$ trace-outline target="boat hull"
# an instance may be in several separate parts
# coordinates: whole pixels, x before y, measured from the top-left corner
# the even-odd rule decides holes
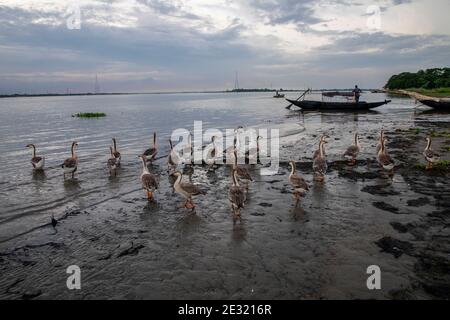
[[[344,111],[357,111],[368,110],[382,106],[391,102],[391,100],[387,100],[380,102],[361,102],[357,103],[353,102],[331,102],[317,101],[307,100],[297,101],[285,99],[290,103],[304,110],[321,110]]]
[[[439,110],[449,110],[450,112],[450,100],[419,100],[421,103],[425,105],[433,108]]]

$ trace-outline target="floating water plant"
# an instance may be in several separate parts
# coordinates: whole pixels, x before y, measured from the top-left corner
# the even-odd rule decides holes
[[[78,113],[74,115],[72,115],[72,117],[85,118],[94,118],[105,117],[106,115],[106,114],[102,112],[98,112],[94,113],[90,112],[91,113]]]

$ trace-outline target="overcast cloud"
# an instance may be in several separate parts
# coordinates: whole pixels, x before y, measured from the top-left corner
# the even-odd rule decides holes
[[[450,24],[447,16],[450,11],[450,1],[444,0],[389,0],[339,0],[148,0],[0,0],[0,93],[75,92],[93,91],[95,75],[98,74],[101,90],[108,92],[145,92],[156,91],[233,89],[236,70],[242,87],[268,87],[301,88],[305,86],[334,88],[349,87],[357,83],[363,87],[380,88],[393,73],[450,65]],[[69,29],[66,24],[75,5],[79,5],[81,16],[81,29]],[[380,13],[379,25],[377,18],[377,7]]]

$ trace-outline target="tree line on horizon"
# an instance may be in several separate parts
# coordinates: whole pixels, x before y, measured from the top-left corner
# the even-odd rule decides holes
[[[416,73],[404,72],[397,75],[394,75],[390,78],[384,88],[393,90],[398,89],[421,88],[425,89],[448,88],[450,87],[450,68],[431,68],[433,69],[421,70]]]

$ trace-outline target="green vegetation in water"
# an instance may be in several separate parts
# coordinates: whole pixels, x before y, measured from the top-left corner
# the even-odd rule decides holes
[[[450,132],[442,131],[443,132],[432,131],[431,133],[430,131],[430,136],[434,138],[438,137],[449,138],[450,138]]]
[[[441,171],[450,171],[450,161],[448,160],[442,160],[438,162],[433,164],[433,166],[432,170]],[[418,163],[414,165],[414,168],[418,170],[426,170],[426,166],[427,165]]]
[[[388,81],[385,87],[392,90],[399,89],[404,89],[417,88],[420,90],[431,90],[430,93],[432,93],[434,88],[435,92],[442,95],[448,93],[450,89],[450,68],[432,68],[434,69],[421,70],[416,73],[405,72],[397,75],[393,75]]]
[[[74,115],[72,115],[72,117],[85,118],[94,118],[105,117],[106,115],[105,113],[101,112],[94,113],[90,112],[92,113],[78,113]]]

